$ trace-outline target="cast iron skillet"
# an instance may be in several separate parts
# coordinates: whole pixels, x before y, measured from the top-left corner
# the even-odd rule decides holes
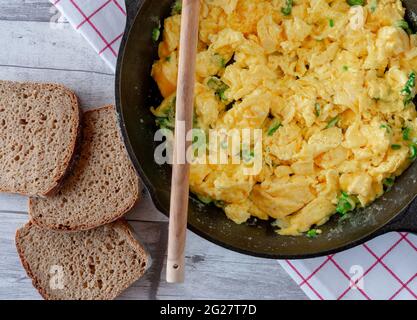
[[[321,227],[324,233],[313,241],[304,236],[298,237],[283,237],[276,234],[269,223],[261,222],[238,225],[227,219],[224,213],[215,206],[204,206],[190,195],[189,228],[202,237],[219,245],[235,251],[259,257],[285,259],[298,259],[326,255],[347,249],[360,244],[367,240],[392,231],[406,231],[417,233],[417,204],[409,206],[417,194],[417,165],[413,164],[397,181],[393,188],[368,208],[357,211],[348,219],[342,221],[336,216],[327,224]],[[151,65],[157,57],[157,46],[151,39],[152,31],[162,19],[168,16],[173,0],[127,0],[128,17],[126,31],[122,41],[116,74],[116,103],[121,129],[127,149],[136,168],[146,185],[157,208],[167,216],[169,212],[170,176],[171,172],[169,165],[160,166],[155,163],[153,155],[156,144],[153,138],[156,127],[154,118],[149,110],[151,106],[157,106],[161,101],[160,95],[150,75]],[[407,8],[407,19],[415,30],[417,25],[412,13],[417,13],[417,2],[413,0],[404,1]]]

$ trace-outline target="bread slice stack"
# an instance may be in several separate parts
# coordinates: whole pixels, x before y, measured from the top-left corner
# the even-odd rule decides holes
[[[148,256],[144,248],[134,237],[126,222],[121,217],[130,210],[139,198],[139,179],[126,152],[117,125],[117,120],[114,107],[108,106],[85,112],[80,121],[80,113],[76,95],[69,90],[59,85],[0,82],[0,191],[18,193],[31,196],[29,203],[30,222],[16,233],[16,245],[22,264],[34,285],[45,299],[112,299],[142,276],[148,264]]]

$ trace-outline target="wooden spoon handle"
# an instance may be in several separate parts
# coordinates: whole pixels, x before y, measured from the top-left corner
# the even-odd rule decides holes
[[[172,283],[179,283],[184,281],[185,255],[185,248],[189,195],[189,174],[190,168],[186,158],[186,151],[191,144],[186,138],[186,134],[192,129],[193,117],[195,74],[196,57],[197,53],[200,0],[183,0],[182,13],[180,45],[178,77],[176,104],[176,120],[174,150],[173,167],[171,191],[170,214],[168,247],[167,270],[167,282]]]

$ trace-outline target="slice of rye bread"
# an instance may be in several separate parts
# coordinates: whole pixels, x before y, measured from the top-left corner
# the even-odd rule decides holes
[[[147,267],[148,261],[148,256],[144,248],[134,237],[129,225],[122,219],[113,223],[92,230],[66,233],[43,229],[30,222],[16,232],[16,245],[22,264],[35,287],[44,298],[50,300],[109,300],[115,298],[143,275]]]
[[[33,222],[44,228],[65,231],[77,231],[91,229],[118,219],[133,207],[139,197],[139,179],[128,156],[117,126],[116,112],[113,106],[107,106],[102,108],[85,112],[83,118],[82,140],[80,148],[80,155],[73,169],[63,183],[62,187],[55,195],[45,198],[30,198],[29,203],[29,212]]]
[[[5,81],[0,81],[0,192],[16,193],[33,196],[45,196],[53,193],[59,188],[60,183],[70,167],[74,158],[75,150],[80,129],[80,111],[76,95],[61,85],[52,84],[20,83]]]

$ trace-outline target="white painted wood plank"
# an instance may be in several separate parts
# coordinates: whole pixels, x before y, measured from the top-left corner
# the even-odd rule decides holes
[[[36,289],[33,288],[31,281],[27,276],[21,264],[17,254],[14,240],[16,230],[25,224],[27,220],[26,215],[1,212],[0,215],[0,300],[27,299],[41,299],[41,298]]]
[[[28,198],[24,196],[11,194],[0,193],[0,211],[4,211],[27,212]]]
[[[111,75],[112,73],[109,67],[99,58],[94,50],[79,33],[75,32],[73,28],[68,24],[61,24],[59,29],[47,22],[0,21],[0,47],[5,49],[0,56],[0,65],[5,66],[12,65],[39,68],[49,68],[69,70],[75,70],[92,71]]]
[[[191,232],[188,232],[187,238],[186,261],[186,283],[179,285],[169,284],[162,280],[159,287],[157,298],[162,299],[278,299],[306,299],[304,294],[279,265],[277,261],[252,257],[230,251],[204,240]],[[165,279],[165,264],[162,274],[162,279]]]
[[[6,20],[35,21],[49,21],[54,14],[55,14],[51,4],[48,0],[1,0],[0,20]]]

